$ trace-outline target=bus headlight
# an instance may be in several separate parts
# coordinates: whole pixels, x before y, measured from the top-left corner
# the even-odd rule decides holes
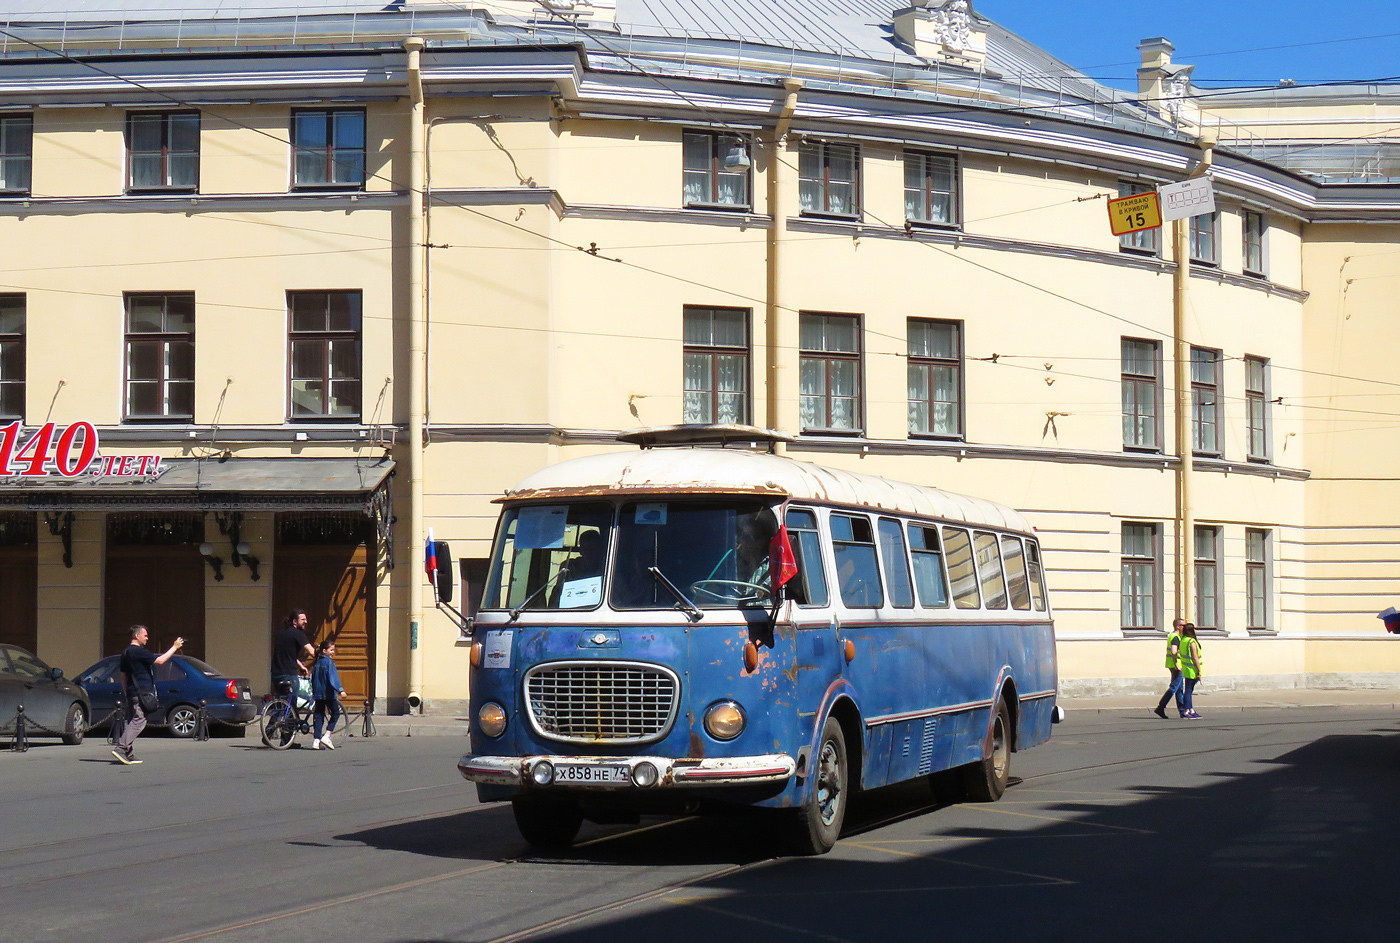
[[[704,725],[708,733],[717,740],[725,741],[734,739],[744,730],[746,723],[744,712],[738,704],[732,701],[721,701],[709,707],[704,715]]]
[[[507,724],[507,713],[501,705],[493,702],[487,702],[481,706],[478,712],[478,720],[480,728],[485,735],[492,738],[498,737],[505,731]]]

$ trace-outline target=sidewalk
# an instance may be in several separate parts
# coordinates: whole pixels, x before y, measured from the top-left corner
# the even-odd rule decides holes
[[[1193,699],[1198,711],[1203,714],[1246,711],[1254,709],[1311,708],[1400,709],[1400,689],[1348,690],[1304,689],[1300,688],[1259,691],[1232,691],[1196,692]],[[1148,713],[1156,707],[1161,694],[1068,698],[1061,698],[1058,703],[1067,711],[1119,712],[1126,711]],[[1174,706],[1168,706],[1168,716],[1174,716]]]
[[[1358,690],[1282,689],[1267,691],[1224,691],[1196,693],[1194,702],[1202,714],[1245,711],[1255,709],[1300,708],[1340,708],[1400,710],[1400,689]],[[377,736],[448,736],[465,737],[469,735],[469,723],[464,715],[423,714],[419,715],[383,716],[377,715],[373,718]],[[1058,703],[1068,712],[1139,712],[1147,715],[1156,705],[1160,695],[1124,695],[1087,698],[1061,698]],[[1174,715],[1174,708],[1168,707],[1169,716]]]

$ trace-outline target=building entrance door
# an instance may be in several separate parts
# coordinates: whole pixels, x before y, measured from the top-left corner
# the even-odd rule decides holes
[[[18,646],[37,654],[37,548],[31,546],[0,546],[0,643]]]
[[[273,607],[274,635],[292,609],[304,609],[308,616],[307,634],[314,645],[331,638],[337,645],[336,665],[347,696],[343,702],[356,710],[374,696],[375,581],[373,559],[366,543],[302,543],[284,527],[278,532],[291,540],[279,539],[274,564]]]
[[[103,655],[119,654],[129,643],[128,628],[135,623],[147,625],[150,637],[147,647],[159,654],[169,647],[177,636],[186,640],[181,653],[203,660],[205,656],[205,565],[196,545],[151,546],[115,546],[108,544],[104,584]]]

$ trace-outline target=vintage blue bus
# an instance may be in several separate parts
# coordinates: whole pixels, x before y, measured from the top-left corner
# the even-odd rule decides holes
[[[1058,712],[1053,624],[1037,539],[1019,512],[992,502],[793,460],[751,448],[667,447],[659,433],[643,449],[574,459],[544,468],[505,494],[485,591],[471,633],[471,751],[458,764],[484,801],[510,800],[522,835],[534,845],[559,847],[573,842],[583,821],[627,822],[644,813],[691,813],[741,804],[773,808],[796,851],[823,854],[837,841],[851,793],[923,776],[969,800],[996,800],[1007,786],[1011,753],[1046,741]]]

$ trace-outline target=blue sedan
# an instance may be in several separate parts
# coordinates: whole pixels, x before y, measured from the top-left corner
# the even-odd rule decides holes
[[[147,720],[151,725],[168,727],[173,736],[187,739],[195,734],[198,705],[204,700],[209,720],[235,725],[247,724],[257,715],[247,679],[229,678],[201,660],[176,653],[167,663],[155,667],[156,689],[160,706]],[[100,720],[111,714],[123,689],[119,669],[120,656],[113,655],[103,659],[80,674],[76,680],[88,693],[93,717]]]

